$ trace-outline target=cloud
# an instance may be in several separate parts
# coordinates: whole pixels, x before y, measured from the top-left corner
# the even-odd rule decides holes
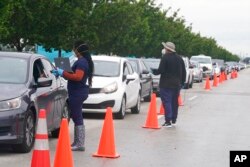
[[[250,54],[250,37],[250,13],[249,15],[250,7],[250,0],[187,0],[155,0],[156,4],[162,3],[164,8],[172,7],[172,11],[177,11],[175,10],[180,9],[179,15],[184,16],[187,25],[190,25],[192,22],[193,32],[200,32],[202,36],[212,37],[216,39],[219,45],[236,54],[243,53]]]

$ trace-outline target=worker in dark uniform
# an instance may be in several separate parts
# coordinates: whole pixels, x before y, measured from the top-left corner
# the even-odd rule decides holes
[[[89,91],[89,86],[93,85],[92,84],[92,78],[93,74],[94,66],[89,50],[88,46],[83,42],[81,41],[77,41],[74,43],[73,50],[75,54],[75,56],[79,59],[73,64],[72,69],[73,73],[68,72],[57,68],[56,73],[68,80],[68,86],[67,84],[69,100],[68,98],[68,100],[69,108],[71,112],[71,118],[73,119],[74,125],[74,141],[71,146],[72,151],[85,151],[85,126],[83,120],[82,112],[82,108],[83,102],[87,99]]]

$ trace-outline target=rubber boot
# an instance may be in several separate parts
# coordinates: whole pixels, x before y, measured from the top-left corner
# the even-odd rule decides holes
[[[76,144],[71,147],[71,150],[74,151],[85,151],[85,146],[84,148],[85,140],[85,129],[84,125],[82,125],[74,127],[76,128],[76,135],[77,133],[76,138]]]
[[[72,144],[71,143],[71,147],[75,146],[76,144],[76,139],[79,137],[77,135],[79,134],[75,131],[78,131],[75,129],[77,129],[75,125],[74,127],[74,140]]]

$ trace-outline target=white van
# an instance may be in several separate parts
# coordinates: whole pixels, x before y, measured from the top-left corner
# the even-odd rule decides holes
[[[203,70],[203,76],[204,78],[208,76],[211,80],[213,77],[213,69],[212,60],[211,56],[199,55],[195,56],[191,56],[190,60],[192,61],[196,61],[199,62]]]

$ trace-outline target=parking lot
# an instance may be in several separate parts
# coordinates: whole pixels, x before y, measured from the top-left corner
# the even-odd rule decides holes
[[[169,166],[173,167],[188,166],[196,167],[200,166],[207,167],[216,167],[229,166],[229,150],[250,150],[250,133],[248,127],[250,127],[249,117],[250,117],[249,107],[250,93],[249,82],[250,68],[240,72],[238,78],[234,79],[229,79],[210,91],[204,90],[204,83],[194,83],[193,88],[186,90],[182,90],[181,95],[185,106],[180,106],[178,123],[176,127],[166,129],[162,128],[158,130],[148,129],[141,128],[145,122],[147,115],[149,103],[147,102],[142,103],[140,114],[135,115],[128,112],[123,120],[114,120],[114,124],[116,151],[121,155],[118,159],[99,158],[92,157],[92,154],[97,151],[103,123],[103,115],[85,115],[86,135],[86,152],[73,152],[74,166],[77,167],[83,166],[90,167],[125,167],[129,166],[162,167]],[[25,167],[30,166],[32,152],[25,154],[18,154],[14,153],[6,146],[2,145],[0,151],[0,166],[17,167]],[[57,141],[57,139],[50,138],[49,141],[51,164],[53,164]],[[70,121],[70,132],[71,140],[73,137],[73,123]],[[160,125],[164,121],[163,116],[158,116]],[[161,102],[157,97],[157,106],[159,111]]]

